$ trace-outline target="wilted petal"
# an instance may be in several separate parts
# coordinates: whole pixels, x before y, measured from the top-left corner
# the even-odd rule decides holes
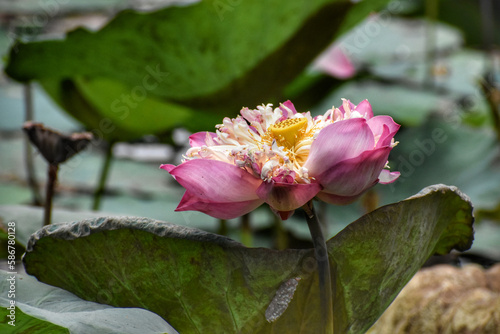
[[[374,138],[373,134],[364,118],[355,118],[334,123],[321,130],[318,136],[314,141],[311,147],[308,159],[304,166],[309,172],[309,176],[315,177],[323,173],[344,160],[350,159],[359,156],[362,152],[373,149],[374,145]]]
[[[212,132],[204,131],[206,132],[199,132],[192,134],[189,138],[189,142],[191,147],[201,147],[201,146],[213,144],[213,138],[217,138],[217,134]],[[212,141],[212,143],[208,142],[207,144],[207,139]]]
[[[219,219],[231,219],[236,218],[254,210],[264,202],[261,199],[238,202],[227,202],[225,203],[209,202],[203,199],[197,197],[186,191],[178,206],[175,211],[199,211]]]
[[[292,211],[302,206],[314,197],[321,190],[321,186],[317,183],[305,184],[294,184],[270,182],[264,182],[257,190],[257,194],[260,198],[271,206],[275,211]]]
[[[341,196],[346,196],[351,197],[360,194],[377,183],[379,176],[387,161],[391,148],[388,147],[364,152],[357,157],[352,159],[345,160],[322,173],[315,178],[323,187],[323,191],[330,194]]]
[[[390,172],[389,170],[383,169],[380,174],[378,178],[379,178],[379,183],[384,184],[388,184],[393,182],[400,176],[400,172]]]
[[[229,163],[213,160],[196,159],[187,161],[176,167],[172,165],[161,165],[160,168],[167,170],[189,193],[205,202],[226,203],[241,202],[259,199],[255,192],[262,182],[262,180],[256,178],[246,171]]]

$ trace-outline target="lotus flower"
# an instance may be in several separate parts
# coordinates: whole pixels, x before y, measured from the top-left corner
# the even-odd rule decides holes
[[[392,139],[400,126],[389,116],[373,116],[371,105],[366,99],[356,106],[345,98],[341,107],[327,110],[324,115],[311,117],[310,112],[298,113],[290,100],[273,109],[271,104],[259,106],[254,110],[243,108],[240,116],[233,119],[224,118],[223,123],[216,126],[216,132],[199,132],[190,136],[190,148],[184,156],[185,160],[178,166],[167,164],[159,166],[171,174],[186,190],[176,211],[197,210],[219,219],[232,219],[252,211],[265,202],[285,221],[295,210],[315,197],[331,204],[347,204],[355,200],[366,190],[378,183],[391,183],[399,176],[399,172],[390,172],[387,161],[390,152],[397,143]]]

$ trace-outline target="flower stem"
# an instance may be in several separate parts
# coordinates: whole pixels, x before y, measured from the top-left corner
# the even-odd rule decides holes
[[[219,228],[217,234],[226,236],[228,235],[227,220],[223,219],[219,219]]]
[[[97,187],[94,193],[94,198],[92,208],[93,211],[97,211],[100,209],[101,199],[105,191],[106,183],[113,156],[113,148],[114,142],[110,142],[106,148],[105,159],[100,174],[99,182]]]
[[[48,178],[46,188],[46,195],[44,207],[44,226],[49,225],[51,222],[52,198],[53,199],[55,185],[57,178],[57,174],[59,166],[58,164],[49,164],[48,171]]]
[[[427,71],[425,79],[425,85],[430,88],[435,88],[435,80],[434,69],[436,58],[436,22],[438,17],[439,7],[439,0],[426,0],[425,5],[425,15],[427,20],[426,25],[426,61]]]
[[[321,311],[322,328],[324,328],[326,333],[333,333],[332,290],[329,258],[325,240],[318,218],[316,214],[311,200],[302,207],[306,214],[306,218],[312,239],[318,268],[319,282],[319,296]]]
[[[278,215],[273,214],[274,219],[275,239],[275,243],[274,241],[275,247],[279,250],[283,250],[288,248],[289,241],[288,239],[288,235],[286,229],[284,228],[282,220],[280,219]]]
[[[33,155],[33,151],[29,141],[29,139],[25,138],[25,161],[27,173],[28,184],[32,192],[33,204],[37,206],[41,206],[43,201],[39,191],[37,178],[36,178]],[[24,84],[24,94],[25,116],[25,121],[31,121],[33,118],[33,97],[31,83]]]
[[[240,217],[241,235],[241,243],[247,247],[251,247],[253,243],[252,228],[251,229],[250,218],[250,213],[248,213]]]

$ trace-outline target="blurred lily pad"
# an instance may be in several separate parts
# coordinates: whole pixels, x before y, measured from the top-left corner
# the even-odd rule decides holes
[[[400,142],[391,153],[390,161],[391,169],[402,172],[400,177],[395,183],[376,188],[381,195],[383,204],[399,200],[417,191],[422,185],[437,182],[442,182],[455,185],[468,194],[477,209],[494,209],[500,202],[500,148],[494,134],[490,129],[472,128],[462,124],[459,115],[450,109],[448,115],[430,117],[421,127],[409,128],[397,135],[396,140]]]
[[[495,18],[495,14],[499,12],[500,6],[497,1],[467,1],[441,0],[435,3],[437,4],[439,15],[438,19],[442,22],[455,26],[462,32],[468,45],[473,47],[477,47],[485,44],[485,34],[491,34],[488,38],[494,44],[500,44],[500,36],[494,32],[500,30],[500,22]],[[425,15],[425,10],[426,2],[412,0],[414,7],[412,15],[421,16]],[[491,20],[491,27],[488,32],[484,32],[484,22]]]
[[[386,11],[379,15],[370,16],[361,24],[347,34],[338,41],[341,49],[356,63],[367,66],[413,61],[422,61],[428,51],[426,46],[427,24],[425,20],[417,19],[407,19],[395,16],[399,3],[394,3],[395,9]],[[435,35],[436,43],[433,50],[436,54],[445,54],[460,48],[463,42],[459,30],[455,28],[442,23],[437,23],[435,27]]]
[[[40,281],[66,289],[85,299],[123,307],[142,307],[160,315],[181,332],[232,332],[251,333],[318,332],[318,301],[310,296],[318,295],[318,288],[314,254],[311,249],[278,251],[261,248],[247,248],[227,238],[204,232],[144,218],[103,218],[44,227],[31,238],[24,260],[27,272],[37,277]],[[453,187],[439,185],[427,188],[417,195],[404,201],[383,207],[362,217],[328,241],[328,252],[333,270],[335,330],[342,333],[357,333],[365,331],[370,327],[430,255],[448,253],[451,249],[466,250],[472,245],[472,207],[466,196]],[[278,292],[289,286],[288,295]],[[271,312],[278,318],[274,321],[268,316]]]
[[[68,2],[58,2],[51,5],[34,0],[19,0],[14,2],[9,1],[0,3],[0,10],[5,13],[12,14],[18,14],[20,13],[27,14],[52,15],[69,13],[77,11],[84,11],[109,10],[119,5],[123,0],[105,0],[107,1],[92,0],[88,1],[84,0],[79,0]],[[38,21],[43,22],[39,17]]]
[[[450,100],[435,93],[423,90],[413,89],[400,85],[385,84],[380,82],[369,80],[347,82],[343,85],[324,98],[314,109],[314,113],[323,113],[334,106],[339,107],[341,102],[341,98],[346,98],[357,104],[364,99],[368,99],[376,115],[390,115],[399,123],[408,126],[416,126],[424,122],[430,113],[437,110],[444,104]]]

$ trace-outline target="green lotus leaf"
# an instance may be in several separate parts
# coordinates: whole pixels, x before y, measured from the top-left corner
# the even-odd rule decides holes
[[[189,6],[171,7],[148,13],[123,11],[98,32],[91,32],[81,28],[70,32],[64,40],[17,43],[11,50],[5,70],[9,76],[19,81],[38,80],[57,103],[89,128],[99,131],[105,139],[128,139],[146,134],[162,134],[181,124],[192,130],[206,130],[206,125],[219,123],[222,117],[236,114],[242,106],[254,107],[263,103],[282,101],[282,90],[337,36],[357,24],[371,12],[382,8],[389,0],[379,0],[355,4],[346,0],[304,0],[259,2],[248,0],[231,1],[219,0],[205,0]]]
[[[46,226],[31,237],[24,260],[26,270],[43,282],[69,290],[84,299],[121,307],[142,307],[160,315],[180,332],[199,333],[287,333],[304,333],[319,332],[318,287],[314,255],[312,249],[280,251],[262,248],[247,248],[227,238],[198,230],[144,218],[122,218],[105,217],[66,224]],[[382,207],[360,218],[327,242],[332,271],[332,281],[334,288],[334,327],[340,333],[361,333],[370,327],[430,255],[448,253],[451,249],[466,250],[471,246],[473,235],[472,205],[469,200],[454,187],[439,185],[427,188],[409,199]]]
[[[0,316],[3,320],[3,322],[0,322],[0,329],[4,334],[11,333],[25,333],[42,334],[46,333],[57,334],[70,334],[68,329],[34,317],[29,316],[20,309],[15,307],[15,319],[11,320],[8,316],[11,312],[6,307],[2,307],[0,311]]]

